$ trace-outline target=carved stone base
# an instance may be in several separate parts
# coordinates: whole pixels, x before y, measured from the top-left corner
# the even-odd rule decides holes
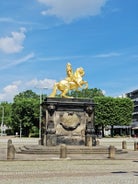
[[[57,136],[54,134],[55,135],[47,134],[46,139],[46,145],[49,146],[56,146],[57,144]]]
[[[41,141],[44,142],[46,146],[53,146],[61,144],[74,145],[86,145],[86,137],[87,135],[92,136],[94,128],[93,122],[94,112],[94,103],[89,99],[77,99],[71,98],[73,99],[65,98],[46,98],[42,104],[43,113],[43,117],[42,132],[43,132],[42,139],[47,139]],[[92,146],[92,141],[90,142],[91,146]]]
[[[81,136],[70,136],[72,137],[66,136],[58,136],[57,139],[57,145],[61,144],[72,145],[85,145],[85,141],[84,138],[79,137]]]

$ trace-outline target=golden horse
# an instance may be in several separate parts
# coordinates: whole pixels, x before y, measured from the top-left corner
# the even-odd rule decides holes
[[[53,90],[50,96],[48,97],[55,97],[57,92],[57,90],[61,91],[61,92],[60,96],[64,98],[72,98],[72,97],[65,95],[71,90],[76,90],[76,91],[80,89],[78,88],[83,88],[83,85],[86,90],[88,87],[88,82],[83,80],[82,77],[83,77],[85,73],[83,68],[81,67],[82,68],[78,68],[75,72],[73,76],[72,78],[71,76],[71,80],[67,78],[64,78],[66,79],[60,81],[60,82],[55,83]]]

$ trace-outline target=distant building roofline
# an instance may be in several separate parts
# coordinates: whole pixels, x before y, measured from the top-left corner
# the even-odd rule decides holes
[[[135,93],[138,92],[138,89],[131,91],[125,94]]]

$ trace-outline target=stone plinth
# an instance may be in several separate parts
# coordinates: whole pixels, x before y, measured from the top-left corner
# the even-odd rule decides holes
[[[46,98],[42,104],[43,119],[42,128],[42,145],[51,146],[55,146],[60,144],[75,145],[87,145],[85,140],[88,140],[88,137],[92,137],[94,133],[94,124],[93,120],[94,118],[94,104],[92,100],[88,99],[66,98]],[[92,143],[90,143],[91,145],[92,147]]]

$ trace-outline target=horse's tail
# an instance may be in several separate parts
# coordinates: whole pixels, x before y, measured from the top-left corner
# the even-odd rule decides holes
[[[56,96],[57,88],[58,83],[55,83],[53,89],[52,93],[48,96],[50,97],[55,97]]]

